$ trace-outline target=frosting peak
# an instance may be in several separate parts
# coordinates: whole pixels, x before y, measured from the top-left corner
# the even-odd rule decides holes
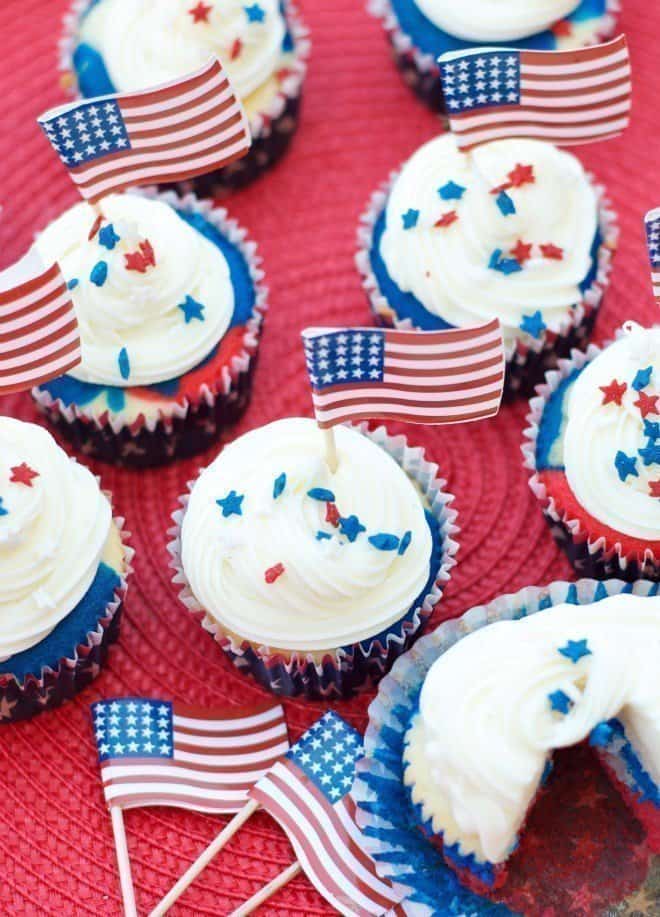
[[[454,36],[471,42],[502,42],[522,39],[543,31],[576,10],[582,0],[460,0],[415,0],[416,5],[433,24]]]

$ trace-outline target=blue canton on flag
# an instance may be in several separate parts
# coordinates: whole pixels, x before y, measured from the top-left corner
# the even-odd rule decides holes
[[[125,151],[131,148],[129,137],[119,104],[115,100],[103,101],[97,101],[79,105],[72,111],[60,113],[41,123],[49,140],[67,166],[84,165],[94,160],[119,151]]]
[[[326,387],[337,384],[365,382],[369,381],[380,382],[384,377],[385,345],[385,335],[383,331],[368,332],[347,329],[344,331],[328,333],[321,337],[304,338],[305,353],[310,380],[314,388],[321,390]]]
[[[362,756],[362,741],[360,735],[333,711],[329,711],[311,726],[299,741],[288,751],[286,756],[299,767],[328,799],[333,803],[344,797],[350,790],[354,781],[356,761]]]
[[[449,111],[464,112],[492,106],[519,105],[521,100],[521,73],[519,52],[508,50],[504,52],[484,52],[477,55],[467,55],[459,59],[444,61],[440,60],[440,66],[443,90]]]
[[[660,209],[652,212],[647,216],[646,229],[649,255],[652,267],[660,271]]]
[[[92,705],[94,728],[100,763],[112,758],[165,758],[169,759],[173,757],[173,712],[171,703],[155,700],[137,700],[128,698],[118,700],[98,702]]]

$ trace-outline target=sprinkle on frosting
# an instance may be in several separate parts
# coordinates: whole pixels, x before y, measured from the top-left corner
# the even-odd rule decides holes
[[[130,377],[130,362],[127,350],[124,346],[120,351],[118,357],[118,365],[121,377],[126,380]]]
[[[408,548],[412,540],[412,532],[409,530],[405,532],[405,533],[401,540],[399,545],[398,552],[399,556],[403,556]]]
[[[118,242],[120,241],[120,236],[115,232],[113,224],[109,223],[100,230],[98,234],[98,238],[99,244],[109,250],[113,250]]]
[[[328,540],[332,540],[332,535],[321,530],[318,530],[316,536],[316,541]]]
[[[649,490],[650,496],[656,498],[660,498],[660,479],[649,482]]]
[[[595,747],[606,747],[612,739],[613,733],[613,729],[606,723],[599,723],[591,732],[589,736],[589,744]]]
[[[192,21],[196,24],[201,22],[208,23],[210,14],[212,10],[212,5],[204,3],[200,0],[197,4],[189,9],[188,12],[192,17]]]
[[[282,563],[278,563],[273,566],[267,569],[264,574],[265,580],[268,584],[272,584],[285,572],[285,568]]]
[[[39,477],[39,473],[33,470],[26,462],[22,462],[21,464],[10,469],[11,473],[10,482],[15,483],[19,483],[31,488],[33,479]]]
[[[284,491],[287,483],[287,478],[286,473],[283,472],[275,479],[273,487],[273,499],[277,499]]]
[[[341,517],[338,508],[334,502],[328,502],[326,505],[326,512],[325,521],[333,525],[335,528],[339,526],[339,522]]]
[[[619,383],[615,378],[606,386],[600,386],[600,389],[603,393],[603,399],[602,404],[605,405],[612,403],[621,406],[622,404],[622,399],[627,389],[627,382]]]
[[[624,484],[628,476],[638,477],[639,475],[636,465],[637,461],[637,458],[626,455],[624,451],[619,450],[616,455],[614,463],[620,479]]]
[[[511,249],[511,256],[517,260],[522,265],[532,257],[532,249],[533,247],[531,243],[525,243],[519,239],[513,249]]]
[[[564,252],[562,248],[551,243],[541,244],[540,248],[543,255],[546,259],[562,261],[564,257]]]
[[[242,515],[242,504],[244,499],[244,495],[239,495],[236,491],[231,490],[226,497],[216,500],[217,505],[221,508],[223,517],[229,517],[233,515]]]
[[[636,374],[632,384],[633,389],[640,391],[648,386],[650,383],[653,372],[653,366],[649,366],[644,369],[640,369]]]
[[[554,691],[547,696],[552,710],[559,713],[564,714],[568,713],[572,704],[571,700],[565,692],[561,690]]]
[[[570,37],[573,33],[573,26],[570,20],[564,19],[557,22],[553,25],[551,30],[557,38],[561,38]]]
[[[588,643],[587,639],[583,639],[575,641],[569,639],[564,647],[559,648],[558,652],[565,657],[569,659],[575,664],[582,658],[589,655],[593,655],[587,644]]]
[[[72,278],[72,279],[68,281],[67,286],[69,290],[72,290],[76,288],[79,284],[79,280],[76,278]]]
[[[414,228],[417,224],[420,215],[420,211],[410,208],[402,215],[403,229],[408,230]]]
[[[92,241],[101,227],[103,221],[103,217],[100,213],[95,219],[90,230],[88,234],[88,241]]]
[[[94,266],[90,274],[90,281],[98,287],[102,287],[106,281],[108,273],[108,266],[106,261],[99,261]]]
[[[257,2],[244,7],[249,23],[260,23],[264,21],[265,17],[265,12],[261,6]]]
[[[230,53],[230,59],[235,60],[239,57],[242,51],[243,47],[243,43],[240,37],[236,37],[231,46]]]
[[[345,535],[351,543],[355,541],[361,532],[366,531],[366,527],[362,525],[356,515],[351,515],[347,517],[340,517],[339,522],[339,527],[341,534]]]
[[[398,549],[400,544],[400,541],[398,537],[392,534],[386,533],[379,533],[368,537],[369,543],[379,550],[384,551],[394,551]]]
[[[124,253],[126,271],[127,270],[135,271],[141,273],[146,273],[148,267],[156,265],[155,254],[152,246],[149,240],[144,240],[139,243],[138,251],[132,252]]]
[[[654,422],[644,418],[643,424],[644,434],[649,440],[654,441],[660,438],[660,422]]]
[[[186,324],[189,324],[194,318],[200,321],[204,321],[204,305],[195,299],[189,294],[187,294],[183,303],[178,304],[178,308],[182,310]]]
[[[649,442],[648,446],[637,451],[642,458],[645,466],[649,466],[653,464],[660,464],[660,444]]]
[[[547,327],[543,320],[541,311],[539,310],[528,316],[523,316],[520,326],[521,330],[526,333],[537,339],[540,338]]]
[[[507,193],[506,191],[502,190],[496,197],[495,201],[499,209],[503,216],[515,215],[516,211],[515,205],[511,197]]]
[[[307,496],[315,500],[328,503],[335,503],[335,496],[333,492],[328,489],[322,488],[312,488],[307,492]]]
[[[658,403],[660,399],[660,396],[656,395],[650,395],[640,390],[638,400],[633,403],[640,411],[642,418],[646,418],[649,414],[660,414],[660,407]]]
[[[441,198],[446,201],[453,200],[461,200],[466,190],[466,188],[450,180],[445,185],[438,189],[438,193]]]
[[[521,271],[522,267],[518,261],[514,258],[504,258],[501,249],[496,249],[492,254],[489,261],[488,267],[505,275],[509,275]]]
[[[438,219],[434,225],[438,228],[446,228],[450,226],[454,223],[459,219],[457,212],[453,210],[444,214]]]
[[[529,165],[517,164],[513,170],[507,174],[510,182],[510,187],[514,188],[518,188],[526,184],[533,184],[536,180],[534,172],[534,165]]]
[[[9,515],[9,511],[3,506],[3,499],[4,498],[0,497],[0,517],[3,516]]]

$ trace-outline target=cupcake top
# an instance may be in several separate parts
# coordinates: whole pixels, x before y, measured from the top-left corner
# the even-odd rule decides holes
[[[497,42],[522,39],[543,31],[576,10],[582,0],[463,0],[459,3],[454,0],[415,0],[415,4],[428,19],[439,28],[458,38],[475,42]]]
[[[45,638],[56,625],[71,612],[88,590],[96,574],[112,523],[111,507],[91,472],[68,457],[43,427],[0,416],[0,662],[29,648]]]
[[[432,140],[419,149],[402,168],[391,189],[386,210],[386,225],[379,248],[391,278],[403,292],[411,293],[442,324],[461,327],[477,324],[496,316],[502,324],[505,341],[510,346],[522,336],[541,337],[546,330],[558,331],[583,296],[582,288],[594,265],[592,252],[598,229],[598,198],[577,158],[545,142],[515,138],[485,144],[467,154],[458,151],[453,134],[444,134]]]
[[[84,382],[122,387],[148,385],[176,378],[201,363],[217,344],[229,327],[234,309],[234,295],[229,266],[221,250],[188,223],[169,205],[133,193],[105,197],[102,203],[105,220],[98,226],[93,209],[86,203],[78,203],[48,226],[35,243],[45,261],[57,260],[69,284],[80,327],[82,346],[82,363],[68,374]]]
[[[564,466],[570,488],[582,506],[595,518],[617,532],[648,541],[660,541],[660,325],[648,330],[635,326],[604,350],[582,370],[571,387],[568,400],[563,443]]]
[[[106,70],[117,92],[139,90],[175,79],[204,65],[211,56],[217,56],[222,62],[239,97],[244,98],[260,87],[272,76],[280,61],[286,25],[277,0],[202,2],[187,0],[140,0],[128,3],[124,0],[101,0],[93,6],[81,25],[79,40],[102,54]]]
[[[497,863],[509,857],[529,807],[542,780],[549,752],[582,741],[597,727],[616,717],[652,779],[660,784],[660,698],[657,691],[657,662],[660,651],[660,598],[618,594],[588,606],[560,605],[518,620],[495,622],[467,635],[443,653],[431,667],[422,688],[419,714],[408,733],[406,783],[413,785],[413,797],[447,844],[459,843],[462,854]]]
[[[405,472],[389,454],[355,429],[335,427],[339,465],[332,475],[324,460],[322,435],[311,419],[290,418],[256,429],[228,445],[196,481],[185,512],[181,536],[182,567],[197,602],[226,629],[254,642],[289,650],[313,651],[336,648],[372,637],[399,620],[422,597],[429,579],[432,540],[421,495]]]

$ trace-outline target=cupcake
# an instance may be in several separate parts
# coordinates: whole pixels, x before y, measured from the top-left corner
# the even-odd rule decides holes
[[[631,581],[641,577],[660,581],[660,325],[646,330],[629,322],[616,341],[602,350],[592,345],[585,354],[575,352],[570,360],[562,361],[557,371],[550,372],[530,405],[529,424],[523,449],[526,465],[533,473],[529,483],[557,540],[578,572],[597,578],[615,576]]]
[[[569,50],[601,42],[613,35],[620,0],[474,0],[459,3],[455,0],[370,0],[368,6],[371,13],[381,20],[394,54],[395,61],[406,82],[420,98],[436,111],[445,111],[437,59],[442,54],[478,46],[539,50]]]
[[[238,667],[275,693],[313,697],[344,697],[374,682],[415,639],[440,598],[454,560],[454,515],[435,466],[425,460],[422,450],[408,447],[404,437],[389,437],[382,427],[370,433],[351,427],[335,427],[339,465],[334,475],[324,462],[322,433],[311,419],[287,418],[256,429],[229,444],[192,485],[175,517],[171,552],[183,603],[204,620],[203,624]]]
[[[285,152],[297,127],[301,95],[309,49],[307,34],[289,0],[259,0],[255,2],[236,2],[232,0],[185,0],[142,0],[138,3],[127,3],[123,0],[76,0],[65,20],[65,32],[61,45],[62,83],[67,88],[85,97],[145,89],[180,77],[203,66],[211,56],[219,57],[248,116],[254,144],[247,156],[221,169],[181,184],[180,190],[194,190],[199,196],[211,196],[245,185],[270,166]]]
[[[80,326],[83,362],[74,370],[33,390],[34,397],[51,422],[84,453],[110,462],[141,467],[195,454],[215,440],[223,427],[237,419],[247,404],[266,293],[254,245],[225,211],[197,201],[192,195],[179,198],[171,192],[151,197],[140,194],[111,195],[102,201],[103,219],[97,219],[89,204],[79,203],[59,217],[38,237],[35,245],[47,262],[58,261],[70,288]]]
[[[25,719],[42,710],[57,706],[87,686],[98,674],[107,657],[108,647],[118,637],[121,606],[132,552],[124,542],[121,519],[113,519],[111,503],[92,474],[67,456],[43,427],[0,416],[0,666],[0,722]]]
[[[376,320],[383,325],[428,330],[472,326],[497,316],[502,326],[507,360],[506,396],[531,394],[546,370],[576,347],[586,347],[609,276],[611,258],[617,242],[617,227],[608,203],[574,156],[540,140],[510,139],[485,144],[467,154],[459,151],[453,134],[444,134],[423,145],[372,199],[359,227],[357,263]]]

